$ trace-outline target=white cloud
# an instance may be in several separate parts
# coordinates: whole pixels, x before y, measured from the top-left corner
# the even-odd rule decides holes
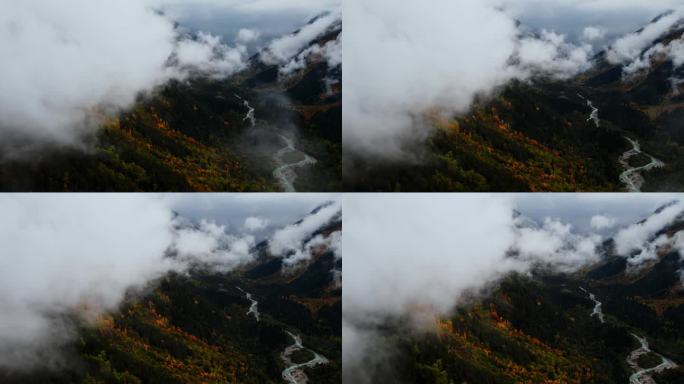
[[[228,45],[217,37],[200,31],[181,31],[174,26],[175,19],[208,7],[223,7],[238,13],[255,15],[282,12],[293,12],[311,16],[340,6],[339,0],[284,0],[226,1],[204,0],[58,0],[47,3],[37,0],[28,0],[18,2],[0,1],[0,81],[0,133],[4,138],[1,148],[3,157],[25,157],[47,146],[61,146],[84,148],[105,116],[129,107],[141,92],[148,92],[172,78],[183,78],[198,71],[214,76],[229,76],[246,67],[248,53],[245,45],[259,37],[258,30],[240,29],[233,47]],[[273,46],[279,54],[290,48],[296,48],[294,40],[289,45],[284,41]]]
[[[618,232],[615,238],[617,254],[626,258],[629,266],[638,269],[647,263],[658,259],[664,249],[669,249],[678,252],[683,263],[684,261],[684,231],[680,231],[673,233],[667,233],[657,234],[662,230],[666,228],[676,220],[681,220],[684,216],[684,203],[677,201],[639,223],[629,226]],[[684,283],[684,273],[682,276],[682,283]]]
[[[402,313],[411,303],[425,303],[442,312],[450,310],[462,292],[469,288],[477,288],[510,271],[526,271],[534,265],[550,266],[565,271],[573,270],[596,260],[595,247],[600,239],[597,235],[583,236],[574,233],[571,226],[552,219],[546,219],[541,227],[520,225],[524,222],[513,217],[514,203],[512,198],[493,195],[462,195],[457,198],[447,194],[425,195],[397,194],[377,196],[361,194],[345,196],[345,229],[343,244],[346,254],[345,304],[347,308],[385,314]]]
[[[657,232],[675,220],[681,214],[684,209],[684,203],[678,201],[663,209],[660,213],[652,215],[642,222],[627,227],[619,231],[615,237],[616,252],[621,256],[629,257],[631,253],[643,250],[653,238]]]
[[[229,75],[244,67],[244,51],[241,47],[230,48],[221,44],[216,37],[201,33],[196,41],[182,36],[174,29],[173,20],[154,10],[157,1],[147,0],[94,1],[82,0],[58,0],[47,3],[37,0],[28,0],[19,2],[0,2],[0,23],[3,27],[0,36],[0,81],[3,85],[0,91],[0,133],[4,136],[5,155],[10,156],[21,150],[18,143],[28,140],[27,148],[42,144],[83,146],[82,138],[92,133],[102,112],[112,112],[131,104],[139,92],[148,91],[171,78],[185,77],[188,69],[206,70],[216,74]],[[169,65],[169,59],[176,54],[178,59],[177,66]]]
[[[174,217],[180,202],[204,201],[197,194],[175,195],[171,198],[154,195],[124,194],[46,194],[42,195],[6,195],[0,197],[0,209],[4,213],[0,222],[0,242],[4,245],[0,260],[0,349],[0,369],[28,369],[63,364],[67,360],[59,348],[71,340],[75,332],[67,317],[74,313],[88,319],[108,311],[116,310],[128,292],[145,287],[171,271],[183,273],[192,267],[199,266],[225,272],[253,260],[254,236],[237,233],[229,233],[226,226],[207,220],[190,221],[182,216]],[[263,205],[268,201],[277,202],[277,196],[233,199],[234,206]],[[302,224],[310,232],[316,220]],[[331,250],[335,242],[330,239]]]
[[[654,23],[647,24],[642,30],[627,35],[615,41],[611,46],[607,53],[606,59],[610,62],[616,64],[628,64],[638,59],[644,60],[642,53],[658,38],[677,25],[681,24],[682,18],[684,14],[680,8],[671,13],[662,17]],[[649,60],[654,53],[652,50],[644,55]],[[659,49],[663,49],[662,45]]]
[[[653,62],[658,59],[667,59],[672,61],[674,68],[678,68],[684,64],[684,35],[681,38],[673,40],[666,44],[661,43],[657,43],[630,62],[623,67],[623,74],[628,77],[646,69],[650,68]]]
[[[527,70],[532,73],[539,72],[550,74],[560,78],[567,78],[589,68],[589,59],[593,49],[590,44],[577,45],[566,42],[566,37],[551,31],[543,30],[539,37],[529,37],[521,39],[519,45],[516,57],[519,61],[518,65],[523,70]]]
[[[254,236],[246,235],[237,236],[227,234],[225,226],[219,225],[213,222],[203,220],[196,226],[179,228],[174,233],[174,241],[171,247],[177,252],[177,259],[190,264],[201,264],[212,267],[218,270],[228,271],[238,266],[251,262],[254,258],[250,250],[255,244]]]
[[[684,63],[684,34],[681,38],[670,43],[669,48],[669,54],[670,58],[673,62],[674,67],[681,67]]]
[[[583,30],[582,34],[582,38],[587,41],[592,41],[604,38],[606,34],[605,30],[599,27],[593,26],[588,26]]]
[[[269,65],[281,65],[288,68],[280,72],[288,74],[297,69],[303,68],[303,61],[309,56],[313,54],[322,54],[326,58],[330,57],[325,52],[335,48],[326,46],[322,47],[315,45],[312,48],[306,49],[309,44],[337,24],[341,23],[342,13],[341,7],[339,7],[321,16],[311,23],[304,26],[296,32],[279,38],[272,41],[260,55],[261,61]],[[333,54],[330,58],[333,60],[338,56]]]
[[[319,207],[318,211],[305,217],[297,222],[275,232],[269,240],[269,249],[272,254],[283,259],[283,270],[289,270],[307,263],[323,252],[332,252],[336,261],[342,260],[342,233],[341,228],[330,233],[319,233],[314,236],[314,232],[335,219],[341,219],[341,203],[333,202],[323,207]],[[334,269],[330,271],[335,285],[341,286],[342,269]]]
[[[260,35],[259,31],[251,29],[245,28],[241,28],[243,29],[240,29],[236,38],[237,43],[243,43],[243,44],[252,42],[256,40],[260,37]]]
[[[270,222],[266,219],[252,216],[245,219],[244,225],[245,229],[246,229],[251,232],[262,230],[266,228]]]
[[[0,304],[4,308],[0,316],[0,368],[28,368],[41,362],[40,353],[69,337],[51,330],[53,316],[80,307],[95,313],[116,308],[129,288],[140,286],[176,267],[172,261],[162,257],[172,240],[171,211],[154,198],[125,196],[124,197],[95,195],[37,197],[21,196],[4,196],[0,201],[4,217],[0,222],[0,236],[5,251],[0,259]]]
[[[591,228],[598,230],[602,230],[611,228],[616,225],[616,220],[611,217],[603,215],[596,215],[591,218],[590,223]]]
[[[354,364],[373,358],[372,353],[382,353],[373,347],[374,341],[373,327],[390,316],[406,316],[414,320],[450,312],[458,304],[466,291],[477,293],[510,272],[529,273],[533,267],[550,268],[555,271],[571,272],[598,260],[596,246],[602,241],[599,235],[579,235],[568,225],[554,219],[546,219],[539,227],[520,217],[514,218],[515,197],[498,195],[474,194],[462,194],[458,196],[447,194],[357,194],[344,197],[345,226],[343,245],[346,254],[343,299],[345,307],[343,314],[343,355],[344,373],[358,371]]]
[[[651,241],[645,242],[639,251],[633,255],[630,255],[627,260],[630,266],[638,268],[648,261],[656,260],[658,257],[658,253],[661,248],[665,245],[670,243],[670,239],[666,236],[662,235]]]
[[[345,262],[343,329],[343,371],[359,383],[370,383],[366,369],[379,362],[389,353],[375,329],[393,318],[413,320],[417,325],[424,325],[423,320],[449,313],[474,294],[485,293],[502,277],[512,272],[527,274],[534,268],[545,268],[553,272],[573,272],[601,261],[598,250],[604,239],[589,228],[587,234],[580,234],[566,219],[587,224],[592,219],[594,229],[604,230],[610,226],[630,223],[676,195],[534,194],[537,196],[488,194],[408,194],[355,194],[344,197],[345,227],[343,245],[346,253]],[[655,234],[673,221],[684,208],[683,203],[678,202],[641,223],[624,227],[615,238],[616,249],[642,252],[630,262],[641,263],[654,258],[659,248],[667,244],[682,252],[684,248],[684,230],[670,237],[665,235],[655,238]],[[533,220],[512,213],[521,207],[541,208]],[[616,213],[615,217],[596,215],[598,211]]]
[[[289,76],[305,68],[306,68],[307,63],[311,58],[316,56],[324,58],[327,62],[330,69],[342,65],[342,50],[341,35],[337,39],[329,41],[322,47],[318,44],[315,44],[304,50],[278,69],[281,76]]]
[[[538,75],[567,78],[589,68],[594,54],[618,34],[638,29],[639,23],[647,23],[649,19],[670,9],[675,9],[675,14],[663,18],[640,33],[631,34],[615,42],[608,52],[609,60],[629,65],[650,44],[674,23],[682,12],[682,3],[676,0],[635,1],[605,0],[560,0],[551,2],[540,0],[495,0],[463,1],[433,0],[423,3],[407,2],[350,0],[345,3],[345,15],[344,112],[344,143],[346,152],[369,157],[394,160],[416,159],[417,148],[435,128],[425,118],[425,111],[437,111],[446,115],[466,113],[475,98],[488,96],[513,79],[527,80]],[[671,58],[684,63],[684,49],[671,49]],[[524,22],[537,27],[537,31],[530,31]],[[523,20],[523,26],[516,26],[516,20]]]
[[[340,0],[252,0],[248,1],[240,0],[154,0],[158,4],[166,7],[173,6],[187,6],[191,7],[214,6],[218,6],[233,9],[237,11],[249,13],[266,13],[293,12],[313,14],[317,14],[331,9],[340,5]]]
[[[524,79],[538,73],[565,78],[587,67],[591,46],[571,44],[560,34],[547,30],[537,37],[518,28],[515,20],[499,2],[491,0],[471,1],[432,0],[428,3],[411,2],[350,0],[345,3],[344,64],[344,142],[346,150],[362,154],[391,158],[406,158],[405,148],[420,142],[433,129],[419,123],[424,113],[435,108],[450,113],[463,113],[469,109],[474,98],[479,95],[487,96],[498,87],[515,78]]]
[[[192,70],[198,70],[211,75],[220,76],[227,76],[246,68],[246,58],[247,52],[245,47],[241,45],[231,48],[223,44],[219,37],[200,32],[194,40],[186,39],[178,42],[175,52],[175,58],[178,60],[177,65],[182,69],[188,68]]]
[[[332,251],[336,259],[341,259],[341,231],[336,231],[327,235],[317,235],[308,241],[299,249],[294,249],[293,252],[283,259],[283,263],[286,268],[296,267],[313,259],[317,252],[326,251]]]
[[[340,214],[341,210],[341,204],[336,201],[321,208],[313,214],[306,216],[297,223],[288,226],[275,232],[269,241],[269,250],[275,256],[287,257],[291,253],[302,249],[305,240],[311,236],[314,232]]]
[[[680,0],[654,0],[646,2],[641,0],[555,0],[551,2],[544,0],[500,0],[499,4],[513,10],[515,14],[519,15],[524,12],[529,12],[541,14],[572,8],[588,12],[606,14],[604,13],[646,12],[659,14],[667,10],[681,6]]]
[[[572,226],[554,219],[546,218],[540,228],[524,227],[516,230],[516,238],[514,248],[520,253],[519,259],[531,262],[533,264],[538,263],[551,266],[557,270],[565,272],[571,272],[576,270],[580,267],[598,261],[598,256],[596,249],[602,240],[601,236],[595,235],[584,236],[573,233]]]

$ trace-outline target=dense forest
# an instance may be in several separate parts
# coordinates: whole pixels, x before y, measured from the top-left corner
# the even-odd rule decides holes
[[[423,317],[428,316],[427,324],[416,329],[416,320],[407,315],[387,319],[372,329],[379,336],[375,344],[390,352],[379,353],[358,369],[370,374],[370,382],[429,383],[443,384],[466,383],[510,384],[517,383],[609,383],[648,382],[649,377],[659,383],[684,383],[684,329],[681,325],[684,320],[684,295],[680,272],[684,265],[678,251],[665,247],[659,250],[657,259],[637,269],[628,266],[626,259],[614,253],[613,244],[611,239],[603,244],[603,258],[596,264],[573,273],[557,273],[541,266],[530,274],[510,273],[482,291],[467,292],[455,302],[456,307],[450,314],[439,315],[417,305],[414,310]],[[665,234],[672,236],[684,228],[680,215],[680,220],[658,232],[655,237]],[[640,372],[644,374],[637,382],[634,376]],[[653,367],[662,367],[653,372],[645,372]]]
[[[406,322],[398,321],[382,329],[383,339],[397,350],[388,364],[376,370],[374,380],[392,379],[404,383],[518,383],[522,382],[547,383],[627,383],[632,372],[625,359],[639,345],[631,333],[648,334],[651,348],[676,361],[684,360],[684,346],[682,342],[681,316],[684,309],[681,296],[668,303],[665,310],[657,312],[637,297],[614,297],[603,305],[608,318],[604,325],[591,315],[593,304],[577,285],[584,283],[568,277],[540,277],[532,278],[514,275],[506,278],[491,296],[459,307],[453,315],[435,320],[435,332],[417,335]],[[653,376],[658,383],[684,383],[684,370],[680,367]],[[646,354],[641,366],[646,368],[660,364],[660,360]]]
[[[35,369],[29,372],[0,371],[0,380],[4,383],[104,383],[284,383],[284,370],[290,366],[283,358],[283,351],[294,343],[291,334],[301,337],[304,348],[297,350],[290,356],[291,364],[305,363],[318,354],[324,362],[303,369],[312,383],[341,383],[341,287],[331,271],[341,269],[341,260],[336,259],[330,249],[320,249],[311,261],[292,269],[284,269],[281,258],[270,256],[266,243],[260,243],[255,250],[259,255],[257,262],[226,274],[199,267],[187,274],[170,274],[143,291],[131,294],[117,311],[89,319],[86,308],[75,308],[69,321],[77,326],[77,338],[62,350],[69,364],[58,369],[50,368]],[[326,236],[341,229],[341,222],[336,220],[312,234]]]
[[[644,171],[645,184],[639,188],[648,191],[680,191],[684,182],[681,160],[684,150],[681,121],[683,97],[678,84],[673,85],[673,79],[681,77],[684,69],[674,67],[671,60],[661,59],[637,76],[626,79],[622,77],[622,66],[609,64],[603,51],[594,58],[594,68],[571,79],[562,81],[539,77],[527,82],[514,82],[498,90],[493,98],[479,98],[467,114],[450,118],[427,114],[423,120],[434,129],[418,152],[405,161],[390,161],[360,157],[351,151],[345,153],[345,190],[373,191],[619,191],[627,188],[620,176],[627,168],[644,166],[651,156],[665,164]],[[625,159],[628,165],[622,164],[621,157],[633,147],[629,140],[639,143],[643,153]],[[653,42],[664,44],[681,36],[683,30],[672,31]]]
[[[341,189],[341,68],[328,68],[327,60],[312,56],[303,71],[284,77],[279,75],[278,66],[262,64],[257,54],[251,59],[249,68],[227,79],[206,76],[198,73],[183,81],[174,80],[147,94],[140,94],[134,106],[114,116],[94,111],[91,123],[102,126],[87,138],[87,148],[53,148],[33,152],[30,158],[8,159],[0,165],[0,190],[9,191],[235,191],[278,191],[284,189],[274,175],[274,169],[281,165],[274,155],[287,144],[283,137],[294,142],[298,150],[316,159],[316,163],[295,169],[294,188],[303,191],[329,191]],[[337,37],[341,30],[339,26],[310,43],[322,44]],[[247,118],[250,108],[254,108],[255,122]]]

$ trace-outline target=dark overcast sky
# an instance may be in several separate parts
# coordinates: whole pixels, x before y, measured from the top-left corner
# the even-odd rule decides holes
[[[652,0],[642,1],[626,0],[622,1],[608,0],[545,0],[511,0],[508,6],[517,19],[524,24],[536,29],[548,29],[565,34],[575,42],[581,35],[584,28],[588,26],[600,27],[606,31],[605,39],[594,42],[599,46],[608,44],[617,37],[636,30],[657,16],[675,7],[684,5],[684,3],[671,0]]]
[[[276,6],[269,6],[269,0],[262,0],[252,1],[255,5],[251,7],[247,6],[240,7],[231,5],[231,0],[221,2],[217,1],[205,1],[198,4],[189,4],[180,0],[176,5],[173,0],[166,0],[170,3],[164,6],[166,11],[184,27],[194,30],[200,30],[221,36],[226,43],[232,43],[235,39],[239,30],[244,28],[258,31],[260,35],[259,39],[249,44],[248,48],[252,51],[273,39],[292,32],[304,25],[312,18],[336,7],[336,0],[310,0],[310,6],[306,2],[294,0],[283,0]],[[258,6],[259,1],[264,4]]]
[[[268,219],[271,224],[265,233],[292,223],[305,215],[318,206],[326,202],[340,199],[338,194],[294,193],[290,194],[286,193],[207,194],[197,193],[189,194],[171,194],[163,195],[163,199],[167,200],[172,208],[180,214],[195,220],[207,219],[228,226],[228,232],[240,230],[246,218],[253,216]]]
[[[558,218],[567,223],[571,224],[581,232],[589,231],[590,227],[590,221],[593,216],[598,214],[610,216],[617,220],[618,226],[632,224],[651,214],[657,208],[673,200],[680,200],[684,198],[684,194],[627,194],[623,193],[605,194],[558,194],[537,193],[533,194],[526,194],[512,195],[520,211],[537,220],[542,220],[547,217]]]

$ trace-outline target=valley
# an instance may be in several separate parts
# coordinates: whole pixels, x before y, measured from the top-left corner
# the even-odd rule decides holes
[[[597,316],[597,317],[601,323],[605,323],[605,320],[604,315],[602,311],[602,304],[596,297],[593,293],[588,293],[585,289],[580,287],[580,289],[584,292],[588,294],[590,299],[595,305],[592,312],[590,316]]]
[[[287,136],[293,134],[281,133],[277,128],[266,125],[261,130],[262,135],[261,140],[272,141],[279,139],[286,145],[276,151],[272,158],[272,162],[276,168],[273,171],[273,176],[280,188],[284,192],[297,192],[294,185],[298,172],[308,172],[307,168],[316,164],[317,160],[308,154],[301,151],[295,147],[294,139]],[[256,109],[250,105],[248,101],[243,99],[237,95],[235,95],[238,99],[242,101],[248,110],[243,121],[249,121],[252,129],[257,129]]]
[[[341,260],[325,245],[319,245],[311,259],[286,270],[282,258],[271,254],[266,240],[253,246],[254,261],[229,272],[222,272],[204,265],[198,265],[185,273],[169,273],[138,292],[131,291],[118,309],[93,317],[88,315],[88,307],[77,308],[64,320],[74,325],[75,339],[57,350],[66,357],[64,364],[55,367],[48,364],[26,371],[0,368],[0,381],[11,384],[33,382],[50,384],[147,383],[155,384],[226,383],[333,383],[341,381],[341,288],[333,271],[341,269]],[[341,230],[341,219],[339,215],[315,228],[305,242],[316,236],[326,238]]]
[[[302,341],[300,337],[289,332],[286,333],[293,339],[293,344],[289,346],[282,352],[281,356],[283,360],[288,367],[282,372],[282,377],[287,383],[294,384],[305,384],[308,382],[308,378],[303,368],[310,368],[319,365],[328,364],[328,359],[315,352],[310,350],[302,345]],[[301,363],[294,363],[291,359],[291,355],[299,351],[309,351],[314,356],[311,360]]]
[[[433,129],[416,149],[408,146],[403,160],[379,161],[351,153],[346,158],[345,189],[367,191],[436,191],[553,192],[652,191],[666,192],[683,190],[684,182],[683,164],[684,146],[681,121],[684,116],[680,78],[684,69],[665,57],[655,56],[647,67],[631,75],[626,74],[622,64],[613,64],[607,59],[608,51],[601,51],[591,57],[589,69],[567,79],[554,79],[550,76],[539,76],[523,81],[514,80],[496,90],[490,97],[476,98],[467,112],[435,117],[432,111],[425,113],[424,119]],[[675,23],[672,29],[655,38],[649,47],[656,47],[679,39],[684,33],[681,23]],[[638,159],[640,164],[631,164]]]
[[[638,362],[639,358],[644,355],[653,352],[649,349],[649,345],[645,337],[640,337],[634,334],[632,334],[639,343],[640,347],[631,352],[627,359],[627,364],[636,372],[630,376],[629,384],[652,384],[656,383],[650,374],[663,372],[664,370],[676,368],[677,364],[659,354],[655,354],[663,361],[659,364],[650,368],[641,368]]]
[[[660,168],[666,165],[661,161],[648,154],[642,152],[638,141],[629,138],[625,136],[625,138],[632,146],[632,148],[621,155],[619,159],[619,164],[626,170],[620,174],[620,180],[629,192],[641,192],[642,187],[646,181],[645,180],[641,173],[649,171],[655,168]],[[642,154],[650,158],[650,162],[645,165],[636,167],[631,165],[628,161],[632,158]]]
[[[250,302],[251,303],[248,311],[246,314],[248,315],[252,314],[257,322],[259,321],[258,301],[254,299],[253,298],[251,294],[247,292],[244,292],[241,288],[237,287],[236,286],[237,289],[245,294],[245,296]]]
[[[277,179],[284,192],[296,192],[294,185],[297,175],[297,168],[301,168],[310,165],[316,164],[318,160],[297,149],[294,145],[293,140],[283,135],[278,135],[286,145],[274,155],[274,161],[278,166],[273,172],[274,177]]]
[[[328,62],[318,54],[302,58],[302,69],[286,75],[280,73],[280,63],[264,64],[258,51],[246,64],[246,68],[228,77],[217,76],[195,71],[186,78],[171,80],[139,95],[129,108],[113,111],[95,110],[91,119],[96,125],[81,147],[51,147],[38,151],[28,158],[7,158],[0,165],[0,191],[51,191],[74,192],[118,191],[137,192],[213,192],[337,191],[341,189],[341,67],[328,67]],[[341,23],[337,23],[312,38],[296,56],[312,46],[319,46],[335,40],[341,32]]]
[[[684,224],[684,215],[680,212],[674,221],[656,229],[644,240],[647,244],[658,242],[655,258],[637,267],[615,253],[615,239],[606,239],[599,245],[600,258],[588,266],[572,272],[559,272],[542,263],[528,273],[510,272],[484,287],[467,290],[455,300],[455,308],[444,315],[431,311],[429,304],[411,304],[404,315],[357,323],[357,327],[370,334],[377,352],[347,371],[349,382],[378,382],[389,380],[400,383],[444,383],[473,382],[489,384],[538,383],[580,383],[671,384],[684,382],[684,351],[682,321],[684,292],[680,275],[684,262],[679,253],[663,239],[676,242]],[[528,219],[522,228],[540,228]],[[507,257],[515,259],[518,255],[512,251]],[[656,210],[661,213],[668,205]]]
[[[639,347],[631,352],[626,359],[627,364],[634,372],[629,378],[629,384],[655,384],[656,382],[649,374],[663,372],[664,370],[676,368],[678,366],[673,361],[665,357],[650,350],[646,337],[640,337],[633,333],[632,336],[639,342]],[[589,293],[581,287],[582,292],[588,293],[590,298],[595,304],[590,317],[597,316],[602,325],[606,322],[602,310],[602,304],[593,293]],[[644,368],[640,366],[639,361],[640,357],[653,352],[662,361],[658,365],[648,368]]]

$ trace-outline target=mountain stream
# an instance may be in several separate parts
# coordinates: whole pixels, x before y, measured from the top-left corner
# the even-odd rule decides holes
[[[251,304],[247,313],[248,317],[252,313],[258,323],[259,319],[260,321],[260,315],[258,309],[258,301],[254,300],[251,294],[247,292],[246,292],[239,287],[235,287],[239,290],[243,293],[244,293],[246,298],[251,302]]]
[[[665,164],[661,161],[646,153],[641,151],[639,142],[637,140],[633,140],[625,136],[625,139],[632,145],[632,149],[627,151],[619,158],[619,162],[625,170],[620,174],[619,179],[627,188],[629,192],[640,192],[645,180],[641,173],[656,168],[663,167]],[[629,163],[630,158],[638,155],[643,154],[649,157],[651,161],[646,165],[638,167],[631,166]]]
[[[301,151],[294,146],[293,140],[281,134],[280,138],[285,142],[286,146],[278,151],[274,156],[274,160],[278,166],[273,172],[273,175],[281,186],[285,192],[297,192],[293,184],[297,176],[296,169],[309,165],[317,164],[317,160],[311,156]]]
[[[320,364],[326,364],[330,361],[321,355],[303,346],[302,341],[300,337],[289,332],[287,332],[293,340],[294,343],[286,348],[281,354],[282,359],[288,367],[282,371],[282,376],[285,381],[291,384],[305,384],[309,381],[304,371],[304,368],[309,367],[313,367]],[[300,350],[307,350],[313,354],[313,358],[305,363],[295,364],[290,357],[293,353]]]
[[[290,332],[285,331],[293,340],[293,344],[287,347],[281,354],[281,358],[287,367],[282,372],[282,377],[288,384],[305,384],[309,381],[304,369],[322,364],[328,364],[329,360],[316,352],[303,346],[301,337]],[[253,314],[257,322],[259,321],[258,302],[254,300],[251,294],[238,287],[236,287],[240,292],[244,293],[247,299],[252,303],[246,315]],[[307,350],[313,355],[312,359],[306,362],[297,364],[291,360],[292,354],[301,350]]]
[[[635,334],[631,334],[640,343],[640,347],[631,352],[626,360],[628,364],[635,372],[630,376],[629,381],[630,384],[656,384],[655,380],[652,378],[651,373],[658,373],[668,369],[672,369],[678,366],[671,360],[657,353],[650,350],[646,337],[641,338]],[[661,359],[661,363],[655,367],[647,368],[641,368],[638,363],[639,357],[648,353],[654,353]]]
[[[623,136],[633,147],[622,154],[618,160],[624,171],[619,176],[620,182],[624,184],[629,192],[640,192],[645,180],[642,173],[655,168],[663,167],[665,164],[651,155],[641,151],[639,142],[628,137]],[[582,99],[586,101],[587,104],[592,110],[587,121],[593,121],[597,128],[600,127],[599,109],[595,107],[592,101],[578,93],[577,95]],[[629,164],[629,159],[640,154],[642,154],[650,158],[651,161],[647,164],[639,167],[634,167]]]
[[[650,373],[658,373],[668,369],[676,368],[678,364],[658,353],[651,351],[646,337],[640,337],[633,333],[632,336],[639,342],[640,346],[631,352],[626,359],[627,363],[634,372],[629,379],[629,384],[657,384]],[[650,368],[644,368],[640,367],[638,361],[640,356],[648,353],[653,353],[661,359],[661,364]],[[602,310],[602,303],[597,299],[595,295],[580,287],[583,292],[587,293],[595,305],[593,311],[590,316],[597,315],[602,324],[605,322]]]
[[[278,134],[279,138],[284,142],[285,146],[276,152],[273,157],[276,167],[273,172],[273,176],[285,192],[297,192],[293,184],[297,177],[296,169],[310,165],[316,164],[317,160],[313,157],[295,147],[293,139],[282,134]],[[238,95],[234,94],[236,98],[242,101],[248,111],[242,121],[249,121],[252,127],[256,127],[256,116],[255,108],[252,107],[249,102]]]
[[[600,321],[601,323],[605,323],[605,320],[604,315],[602,311],[602,304],[596,297],[593,293],[590,293],[583,288],[580,287],[580,289],[589,295],[590,299],[594,302],[595,306],[594,305],[593,311],[590,316],[592,317],[596,315]]]
[[[256,125],[255,108],[253,108],[247,100],[243,98],[236,94],[234,94],[236,98],[237,98],[242,101],[244,106],[246,107],[248,111],[243,119],[243,121],[249,121],[251,125],[251,127],[255,127]]]

